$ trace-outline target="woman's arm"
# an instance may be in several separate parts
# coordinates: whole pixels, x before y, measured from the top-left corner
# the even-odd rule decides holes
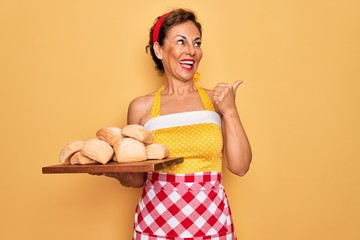
[[[138,188],[143,186],[145,181],[146,175],[146,173],[129,173],[125,172],[127,173],[107,173],[99,174],[105,176],[117,179],[120,183],[122,185],[126,187],[129,187]]]
[[[225,164],[230,171],[235,174],[241,176],[245,175],[249,169],[252,157],[251,147],[238,113],[235,102],[235,94],[238,87],[243,81],[237,81],[232,84],[224,83],[220,83],[213,89],[212,94],[213,99],[218,109],[222,116],[222,129],[224,142],[223,155]]]

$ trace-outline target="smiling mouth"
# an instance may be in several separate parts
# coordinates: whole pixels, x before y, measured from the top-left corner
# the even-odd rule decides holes
[[[183,69],[190,70],[192,70],[194,67],[194,63],[196,63],[192,60],[182,60],[181,62],[180,60],[180,65],[181,65]]]

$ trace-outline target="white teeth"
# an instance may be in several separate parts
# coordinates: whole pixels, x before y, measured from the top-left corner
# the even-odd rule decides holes
[[[181,64],[187,64],[191,65],[195,63],[192,61],[180,61]]]

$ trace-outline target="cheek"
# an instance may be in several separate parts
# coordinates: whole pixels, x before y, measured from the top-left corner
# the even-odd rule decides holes
[[[198,56],[198,61],[200,61],[202,59],[203,55],[203,53],[201,49],[198,51],[197,58]]]
[[[176,48],[171,48],[173,49],[168,49],[170,50],[166,53],[169,59],[169,60],[174,61],[172,60],[176,60],[181,56],[181,52],[180,50]]]

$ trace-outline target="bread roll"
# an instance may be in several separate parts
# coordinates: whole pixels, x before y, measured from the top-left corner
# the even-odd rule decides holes
[[[168,148],[165,145],[161,144],[151,144],[146,146],[147,156],[148,159],[163,159],[169,156],[169,152]]]
[[[71,164],[79,164],[83,165],[84,164],[88,164],[97,163],[97,161],[90,158],[84,155],[80,152],[77,152],[71,156],[70,161]]]
[[[105,164],[112,159],[114,152],[113,148],[106,142],[102,140],[98,139],[92,139],[85,141],[85,142],[81,150],[81,153],[86,156],[103,164]]]
[[[122,128],[122,133],[123,135],[128,137],[133,138],[147,145],[153,143],[153,137],[151,133],[144,127],[140,125],[136,124],[131,124]]]
[[[114,148],[115,154],[117,156],[113,159],[115,160],[119,163],[131,162],[142,161],[147,159],[146,148],[144,144],[144,143],[132,138],[125,138],[115,143]]]
[[[60,153],[59,160],[61,164],[69,164],[70,162],[70,157],[75,153],[79,151],[80,151],[83,146],[85,141],[81,140],[75,140],[66,144],[63,148]]]
[[[116,127],[109,127],[107,128],[103,128],[97,131],[96,134],[96,135],[98,139],[106,141],[109,145],[113,146],[115,142],[120,140],[124,137],[123,136],[121,132],[121,129]]]

